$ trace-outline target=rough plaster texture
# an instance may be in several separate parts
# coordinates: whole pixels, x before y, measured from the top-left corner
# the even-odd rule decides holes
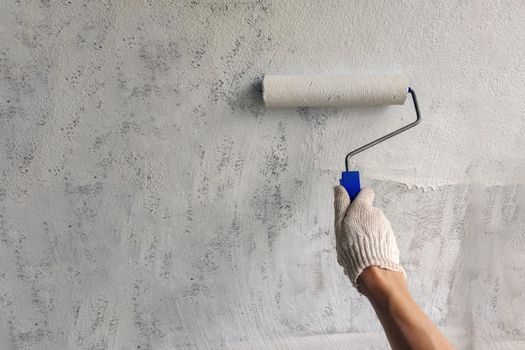
[[[525,126],[524,79],[525,6],[519,1],[105,1],[3,0],[0,7],[0,349],[116,349],[325,348],[384,349],[387,343],[369,305],[352,288],[335,261],[331,186],[337,183],[346,151],[413,118],[410,106],[370,109],[264,109],[256,83],[265,74],[333,74],[359,71],[406,72],[419,95],[424,120],[420,126],[356,158],[353,164],[363,172],[363,182],[376,188],[378,202],[394,225],[412,293],[428,314],[461,349],[516,349],[525,347],[525,232],[522,173]]]

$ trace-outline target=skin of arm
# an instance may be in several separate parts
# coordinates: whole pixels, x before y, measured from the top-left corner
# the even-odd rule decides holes
[[[409,349],[428,350],[438,349],[443,350],[455,349],[424,313],[411,296],[408,290],[406,282],[402,273],[383,269],[376,266],[370,266],[363,271],[358,279],[360,292],[367,297],[374,309],[383,327],[392,349],[397,350],[405,350]]]

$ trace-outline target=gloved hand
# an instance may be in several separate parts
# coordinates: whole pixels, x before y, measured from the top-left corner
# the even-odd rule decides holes
[[[345,274],[349,277],[354,287],[358,287],[357,279],[364,269],[370,266],[376,266],[386,269],[406,273],[399,263],[399,252],[394,234],[390,223],[381,210],[372,206],[374,191],[370,188],[363,188],[355,199],[351,203],[347,192],[343,186],[335,186],[334,191],[335,227],[337,258],[338,262],[344,269]]]

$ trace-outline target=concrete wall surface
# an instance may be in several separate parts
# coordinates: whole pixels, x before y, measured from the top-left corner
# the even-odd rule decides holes
[[[423,119],[419,126],[354,158],[352,166],[362,171],[362,183],[376,190],[376,203],[392,221],[413,297],[460,349],[525,349],[525,196],[524,192],[525,106],[525,3],[521,1],[332,1],[196,0],[192,1],[4,0],[0,1],[0,349],[385,349],[388,343],[370,305],[351,286],[336,261],[331,187],[338,181],[346,152],[411,120],[415,115],[410,105],[379,108],[321,109],[265,109],[258,85],[264,74],[406,73],[419,97]]]

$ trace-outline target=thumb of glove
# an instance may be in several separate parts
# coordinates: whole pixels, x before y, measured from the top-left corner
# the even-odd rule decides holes
[[[371,207],[375,196],[374,190],[371,188],[363,188],[359,193],[355,199],[354,198],[353,205],[355,206],[360,205],[358,206]]]
[[[351,202],[348,194],[345,188],[341,186],[334,186],[334,200],[335,222],[335,230],[336,234],[339,232],[344,218],[347,212]]]

